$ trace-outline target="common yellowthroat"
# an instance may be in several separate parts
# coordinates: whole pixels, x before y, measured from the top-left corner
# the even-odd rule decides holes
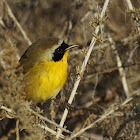
[[[38,40],[28,47],[28,48],[22,56],[20,60],[21,65],[23,66],[24,79],[23,81],[25,85],[25,92],[27,96],[27,98],[35,101],[40,102],[48,99],[58,94],[61,89],[65,83],[67,79],[68,73],[68,68],[67,59],[69,48],[71,48],[75,45],[68,45],[63,41],[62,41],[57,38],[43,38]]]

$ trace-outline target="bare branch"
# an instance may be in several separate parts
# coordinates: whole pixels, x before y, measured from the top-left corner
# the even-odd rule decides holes
[[[21,139],[19,137],[19,119],[17,119],[16,124],[16,140],[17,140]]]
[[[140,28],[138,20],[138,17],[135,17],[133,13],[134,11],[133,5],[132,4],[130,0],[126,0],[128,7],[130,10],[131,12],[132,10],[132,17],[137,19],[137,22],[135,19],[135,22],[138,26],[137,27],[140,34]]]
[[[28,43],[28,45],[31,45],[32,43],[28,36],[27,37],[26,33],[20,24],[17,20],[12,11],[9,5],[6,0],[3,0],[7,8],[9,16],[10,16],[17,26],[21,32],[23,36]]]
[[[87,55],[86,55],[84,60],[80,71],[80,75],[78,75],[72,91],[70,97],[68,101],[69,104],[71,104],[75,96],[77,88],[78,88],[81,78],[83,74],[88,61],[91,53],[95,44],[96,40],[96,37],[93,37],[88,51]],[[66,108],[64,111],[62,118],[60,122],[60,126],[63,127],[65,121],[68,113],[68,109]],[[109,1],[110,0],[106,0],[103,7],[100,17],[102,19],[105,14],[105,9],[106,11]],[[60,135],[62,130],[60,129],[59,128],[56,136],[56,139],[59,139]],[[95,30],[95,34],[97,35],[99,31],[99,26],[97,26]]]
[[[82,129],[78,132],[77,133],[72,135],[70,138],[71,139],[72,139],[80,135],[86,131],[87,130],[91,128],[97,124],[97,123],[102,121],[107,118],[107,117],[113,113],[121,107],[128,103],[132,100],[134,96],[133,96],[129,98],[128,98],[119,106],[115,106],[115,107],[111,109],[107,109],[109,110],[107,111],[98,119],[91,124],[86,127]],[[138,93],[136,93],[134,94],[140,96],[140,94]]]
[[[111,44],[112,50],[113,48],[114,53],[116,56],[117,65],[119,69],[119,73],[121,78],[122,84],[125,94],[127,98],[130,97],[128,86],[126,79],[126,73],[123,68],[122,65],[121,59],[120,59],[118,51],[117,51],[114,43],[111,37],[109,35],[109,38],[108,38]]]

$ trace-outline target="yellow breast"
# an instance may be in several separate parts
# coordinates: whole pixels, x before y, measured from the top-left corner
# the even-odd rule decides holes
[[[37,101],[39,102],[50,98],[59,93],[59,92],[63,86],[67,79],[68,73],[68,68],[67,59],[68,51],[66,51],[63,57],[60,61],[55,61],[57,62],[51,61],[35,62],[34,66],[26,73],[24,78],[25,88],[25,93],[27,94],[27,98],[32,100]]]

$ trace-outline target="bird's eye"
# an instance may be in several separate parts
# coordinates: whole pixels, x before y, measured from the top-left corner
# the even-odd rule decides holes
[[[57,52],[60,53],[61,49],[60,51],[60,48],[57,48]]]

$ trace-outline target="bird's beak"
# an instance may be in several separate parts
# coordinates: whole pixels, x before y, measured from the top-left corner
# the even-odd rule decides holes
[[[80,45],[69,45],[68,48],[65,49],[68,50],[75,47],[78,47]]]

